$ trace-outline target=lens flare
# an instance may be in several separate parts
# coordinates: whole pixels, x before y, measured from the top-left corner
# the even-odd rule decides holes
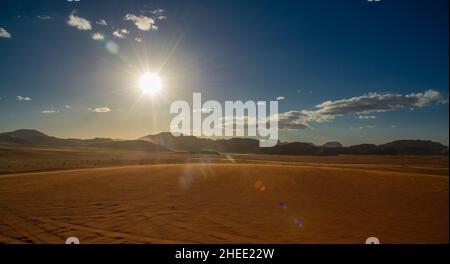
[[[119,52],[119,46],[113,41],[108,41],[105,45],[105,46],[108,51],[109,52],[113,54],[118,54]]]
[[[301,228],[302,226],[302,224],[299,218],[295,218],[297,219],[294,219],[294,223],[296,227]]]

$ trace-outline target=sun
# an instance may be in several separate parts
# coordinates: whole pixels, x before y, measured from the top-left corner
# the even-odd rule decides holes
[[[162,81],[160,77],[157,74],[148,72],[146,73],[145,73],[139,77],[138,85],[143,94],[147,94],[152,95],[156,94],[160,92],[162,88]]]

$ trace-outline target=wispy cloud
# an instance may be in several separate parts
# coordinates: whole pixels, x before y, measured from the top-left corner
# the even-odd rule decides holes
[[[166,14],[165,16],[165,11],[163,9],[159,8],[154,10],[153,9],[152,14],[159,20],[166,20],[167,18]]]
[[[50,20],[53,18],[47,15],[38,15],[35,17],[41,20]]]
[[[129,32],[127,29],[119,29],[115,31],[114,30],[113,34],[115,37],[123,39],[124,37],[125,39],[125,35],[130,33]]]
[[[18,96],[15,98],[19,101],[30,101],[33,99],[30,97],[22,96]]]
[[[366,114],[378,112],[384,112],[397,110],[406,107],[424,107],[434,102],[439,102],[443,101],[443,96],[439,91],[429,90],[423,93],[412,93],[404,95],[392,93],[371,93],[361,96],[348,99],[333,101],[327,101],[316,106],[317,110],[313,112],[329,119],[333,119],[334,117],[349,114]]]
[[[303,111],[290,111],[285,113],[279,114],[278,127],[283,130],[293,130],[306,129],[310,127],[306,124],[306,120],[308,120],[308,114]]]
[[[354,114],[359,115],[358,119],[373,119],[377,117],[368,114],[372,113],[387,112],[413,107],[422,108],[434,103],[448,103],[448,100],[444,99],[443,95],[439,92],[434,90],[429,90],[422,93],[412,93],[403,95],[395,93],[371,93],[357,97],[347,99],[332,101],[327,101],[315,106],[316,110],[312,110],[290,111],[279,115],[279,127],[291,128],[308,128],[308,122],[327,122],[333,120],[338,117]]]
[[[131,21],[135,24],[138,29],[145,31],[153,30],[157,30],[158,27],[155,24],[155,20],[151,17],[146,16],[142,15],[141,16],[137,16],[133,14],[127,14],[124,18],[124,20],[129,21]]]
[[[72,12],[69,16],[67,23],[68,25],[77,28],[78,30],[85,31],[90,31],[92,28],[90,21],[84,18],[76,16],[74,12]]]
[[[106,20],[102,19],[96,22],[97,25],[105,26],[108,26],[108,22],[107,24]]]
[[[369,129],[373,129],[377,127],[373,125],[367,125],[365,126],[351,127],[348,129],[353,130],[360,130]]]
[[[108,107],[98,107],[96,108],[91,108],[87,109],[91,112],[98,113],[104,113],[111,112],[111,109]]]
[[[280,96],[276,98],[277,101],[281,101],[286,99],[285,98],[284,96]]]
[[[57,110],[50,109],[52,110],[43,110],[39,112],[42,114],[54,114],[59,113],[59,111]]]
[[[13,36],[7,31],[5,31],[7,30],[1,27],[0,28],[0,37],[3,38],[10,38]]]
[[[360,115],[359,114],[358,119],[365,120],[372,119],[376,119],[376,116],[372,115]]]
[[[69,105],[65,105],[66,110],[67,109],[71,109],[73,107]]]
[[[159,8],[157,9],[156,9],[151,12],[153,15],[160,16],[164,15],[165,11],[163,9]]]

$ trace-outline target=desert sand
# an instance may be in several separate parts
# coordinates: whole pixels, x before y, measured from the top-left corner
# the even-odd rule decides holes
[[[5,174],[0,176],[0,243],[63,243],[67,237],[76,236],[83,243],[362,243],[368,237],[378,237],[381,243],[449,243],[448,157],[309,157],[242,155],[231,157],[205,157],[186,161],[185,157],[176,159],[172,164],[123,165],[104,168],[71,169],[60,171],[48,171]]]

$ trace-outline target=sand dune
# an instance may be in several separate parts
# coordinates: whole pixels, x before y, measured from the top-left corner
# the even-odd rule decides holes
[[[448,243],[448,177],[411,170],[400,171],[346,166],[267,164],[220,164],[194,163],[133,166],[6,175],[0,177],[0,243],[63,243],[68,236],[76,236],[84,243],[360,243],[370,236],[376,236],[384,243]]]

